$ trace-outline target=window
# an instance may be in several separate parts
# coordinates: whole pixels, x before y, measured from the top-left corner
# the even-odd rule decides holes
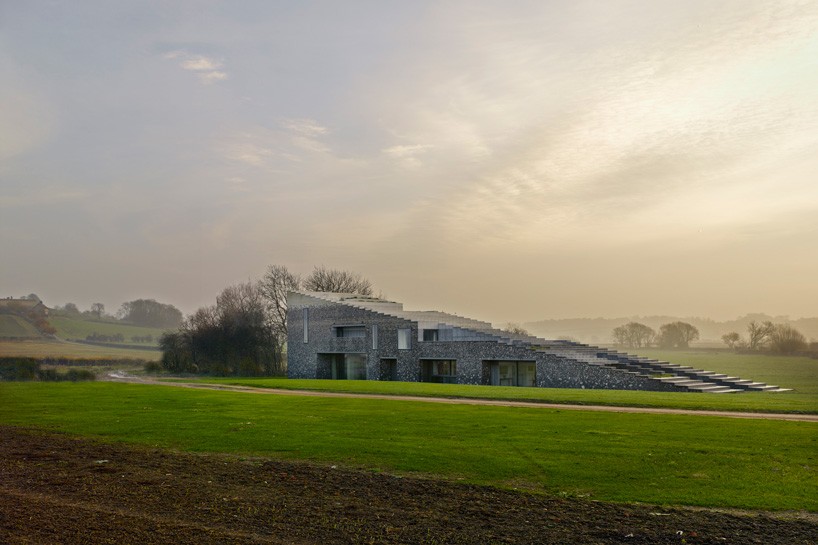
[[[335,326],[334,329],[335,337],[340,338],[364,338],[366,335],[366,330],[365,326],[361,325],[359,326]]]
[[[398,349],[403,350],[407,350],[411,348],[411,329],[397,329],[398,337]]]
[[[378,326],[379,325],[376,324],[372,325],[372,349],[374,350],[378,348]]]
[[[488,365],[491,371],[491,384],[503,386],[519,386],[532,387],[537,385],[536,378],[536,363],[531,361],[515,361],[501,361],[485,362],[484,365]]]
[[[440,383],[457,383],[457,369],[455,360],[441,360],[420,360],[421,381],[425,382]]]
[[[303,342],[308,344],[309,340],[309,309],[304,307],[303,312]]]
[[[437,341],[439,337],[439,331],[436,329],[423,329],[423,341]]]
[[[366,356],[359,354],[337,354],[335,356],[332,368],[332,378],[339,380],[366,380],[367,376],[366,363]]]

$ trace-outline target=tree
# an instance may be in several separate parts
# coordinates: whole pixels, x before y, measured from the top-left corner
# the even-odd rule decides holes
[[[284,265],[271,265],[259,283],[260,288],[267,301],[269,317],[278,349],[282,354],[287,338],[287,293],[301,289],[312,291],[352,293],[371,297],[373,291],[371,282],[359,274],[335,269],[329,269],[323,266],[315,267],[313,271],[306,279],[302,280],[300,276],[290,272]]]
[[[310,275],[304,280],[303,285],[304,289],[311,291],[347,293],[367,296],[371,296],[373,292],[371,282],[363,277],[359,274],[337,269],[329,269],[323,266],[316,266]]]
[[[163,349],[162,366],[171,372],[190,372],[217,375],[269,375],[284,371],[283,351],[286,341],[287,293],[301,288],[302,282],[298,276],[289,272],[284,266],[271,266],[262,280],[235,285],[224,289],[217,298],[215,305],[201,308],[184,320],[179,330],[162,336],[159,346]],[[371,294],[371,283],[357,274],[317,267],[310,277],[311,283],[308,289],[322,291],[333,289],[356,290],[355,293]]]
[[[104,304],[100,303],[93,303],[90,308],[90,313],[95,316],[99,319],[101,319],[105,311]]]
[[[299,290],[302,281],[299,276],[292,273],[283,265],[271,265],[259,283],[260,289],[266,300],[273,333],[276,343],[276,349],[281,355],[287,339],[287,292]]]
[[[523,327],[519,324],[515,323],[508,323],[505,328],[502,329],[502,331],[515,335],[526,336],[531,336],[530,332]]]
[[[258,283],[248,282],[225,288],[217,298],[216,305],[200,308],[183,323],[179,331],[163,335],[159,343],[163,351],[162,366],[171,372],[190,372],[217,375],[270,375],[283,371],[283,363],[276,350],[265,298]]]
[[[771,336],[775,330],[776,326],[772,322],[768,321],[761,323],[752,320],[747,327],[749,340],[748,341],[748,349],[755,351],[762,349],[769,341]]]
[[[653,341],[656,335],[655,331],[650,327],[640,323],[635,322],[631,322],[613,329],[612,335],[616,344],[622,345],[631,348],[639,348],[649,346]]]
[[[699,338],[699,332],[697,328],[685,322],[678,321],[671,323],[662,325],[659,332],[658,343],[661,348],[689,348],[689,343]]]
[[[183,318],[182,312],[172,305],[160,303],[152,299],[138,299],[130,302],[123,303],[117,313],[121,320],[137,325],[149,327],[164,328],[170,329],[179,327],[181,325]]]
[[[782,354],[792,354],[806,348],[807,344],[805,336],[792,326],[785,324],[778,324],[773,329],[769,336],[769,346],[772,351]]]
[[[64,305],[62,310],[66,315],[71,316],[76,316],[80,314],[78,307],[73,303],[69,302]]]
[[[724,334],[721,338],[726,345],[731,349],[733,349],[741,343],[741,338],[738,332],[731,332],[730,333]]]

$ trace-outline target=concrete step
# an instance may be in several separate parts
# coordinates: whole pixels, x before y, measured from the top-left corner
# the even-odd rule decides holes
[[[711,393],[718,393],[726,391],[731,389],[731,388],[714,384],[707,384],[700,386],[688,386],[689,389],[694,390]]]
[[[747,386],[747,389],[755,391],[769,391],[778,390],[780,386],[773,385],[769,385],[762,383],[756,383]]]
[[[673,377],[668,378],[657,378],[656,380],[680,386],[685,386],[692,390],[693,387],[704,386],[713,386],[713,384],[707,382],[699,381],[687,378]]]
[[[723,394],[736,393],[741,393],[745,391],[746,390],[738,389],[734,389],[726,387],[725,388],[727,389],[721,390],[710,390],[705,393]]]

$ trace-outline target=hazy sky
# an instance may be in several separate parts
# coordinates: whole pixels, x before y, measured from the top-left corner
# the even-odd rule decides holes
[[[222,287],[261,276],[273,262],[307,273],[315,263],[362,272],[388,297],[414,307],[444,310],[501,323],[542,318],[670,314],[727,318],[750,312],[818,316],[818,1],[673,1],[389,2],[169,2],[0,0],[0,296],[38,293],[49,304],[104,302],[110,311],[136,297],[152,297],[188,312],[212,302]]]

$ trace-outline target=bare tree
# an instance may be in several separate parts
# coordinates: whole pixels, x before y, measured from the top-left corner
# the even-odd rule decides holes
[[[699,338],[699,330],[694,326],[684,322],[679,321],[662,325],[658,338],[658,343],[661,348],[689,348],[689,343]]]
[[[302,282],[299,276],[290,272],[284,265],[271,265],[264,276],[259,282],[259,286],[266,299],[272,325],[273,332],[282,347],[286,341],[287,335],[287,292],[299,290]]]
[[[738,332],[731,332],[730,333],[724,334],[721,338],[726,345],[731,349],[733,349],[741,343],[741,338]]]
[[[765,346],[769,341],[771,336],[775,330],[775,326],[772,322],[768,321],[759,324],[757,321],[751,321],[747,327],[749,339],[748,342],[748,348],[754,351],[759,350]]]
[[[530,332],[525,329],[522,325],[515,323],[510,322],[501,330],[514,335],[527,336],[531,336]]]
[[[800,350],[805,349],[807,345],[805,336],[796,329],[789,325],[785,324],[777,324],[774,328],[769,337],[769,344],[772,351],[784,354],[792,354]]]
[[[373,292],[371,282],[359,274],[337,269],[330,269],[323,266],[316,266],[310,275],[304,280],[303,287],[308,290],[313,291],[347,293],[356,294],[366,296],[371,296]]]
[[[100,303],[93,303],[90,308],[90,312],[94,315],[99,319],[101,319],[105,311],[104,304]]]
[[[635,322],[630,322],[628,324],[614,328],[612,335],[616,344],[623,345],[632,348],[648,347],[654,340],[656,333],[652,328],[643,324]]]

